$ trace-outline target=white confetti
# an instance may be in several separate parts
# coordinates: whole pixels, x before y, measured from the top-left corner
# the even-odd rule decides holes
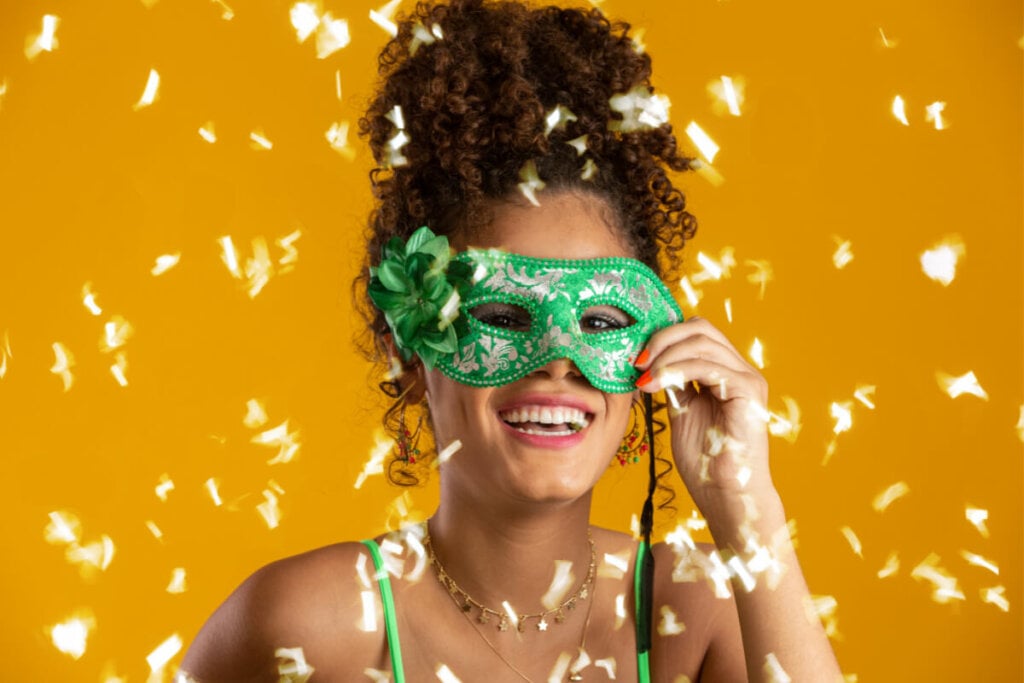
[[[713,163],[715,157],[720,149],[717,143],[695,122],[691,120],[686,129],[686,134],[697,147],[701,154],[709,163]]]
[[[946,102],[937,101],[930,104],[925,107],[926,113],[926,120],[933,123],[935,130],[943,130],[948,128],[942,114],[946,107]]]
[[[966,249],[962,240],[957,236],[950,236],[932,248],[923,252],[920,256],[921,267],[926,276],[938,282],[944,286],[948,286],[955,278],[957,265],[961,257],[965,255]]]
[[[162,643],[155,648],[146,658],[151,671],[155,673],[163,670],[167,664],[181,649],[183,645],[181,638],[177,634],[173,634]]]
[[[909,126],[909,122],[906,116],[905,103],[902,97],[897,94],[894,98],[891,107],[892,115],[905,126]]]
[[[989,515],[988,510],[969,506],[965,507],[965,517],[978,531],[984,538],[989,538],[989,531],[986,524]]]
[[[980,385],[973,371],[970,371],[960,376],[954,376],[941,372],[936,372],[936,378],[941,388],[952,398],[956,398],[964,394],[971,394],[983,400],[988,400],[988,394]]]
[[[148,76],[144,91],[139,100],[133,105],[133,109],[138,110],[152,105],[156,99],[161,81],[160,75],[155,69],[151,69]]]
[[[878,512],[883,512],[895,501],[909,493],[909,487],[906,482],[901,481],[891,485],[877,495],[872,502],[872,507]]]

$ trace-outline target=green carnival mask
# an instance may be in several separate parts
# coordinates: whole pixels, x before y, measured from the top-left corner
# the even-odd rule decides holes
[[[620,257],[579,260],[540,259],[493,250],[471,250],[454,255],[451,262],[468,264],[473,271],[472,282],[461,294],[460,315],[452,322],[457,338],[457,350],[437,357],[437,367],[451,379],[471,386],[496,386],[514,382],[554,359],[570,358],[592,385],[608,393],[626,393],[634,390],[638,373],[631,363],[655,331],[683,320],[681,311],[666,287],[650,268],[638,260]]]

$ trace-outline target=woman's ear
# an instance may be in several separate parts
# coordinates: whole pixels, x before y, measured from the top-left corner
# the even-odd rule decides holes
[[[422,401],[426,393],[425,371],[422,363],[419,358],[415,356],[409,361],[404,361],[394,342],[392,334],[387,333],[381,338],[387,354],[389,366],[388,374],[398,386],[399,393],[405,395],[408,403],[414,404]]]

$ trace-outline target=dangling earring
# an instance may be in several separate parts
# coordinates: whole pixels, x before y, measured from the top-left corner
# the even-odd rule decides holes
[[[418,441],[420,436],[423,417],[421,413],[417,420],[415,428],[411,433],[407,427],[405,416],[406,410],[406,406],[403,400],[399,421],[399,433],[396,441],[397,453],[397,460],[411,464],[415,464],[417,458],[420,454],[418,447]]]
[[[648,451],[648,444],[641,427],[646,422],[642,407],[639,402],[635,401],[631,405],[631,428],[625,437],[616,455],[620,465],[624,466],[629,463],[637,463],[642,455]]]

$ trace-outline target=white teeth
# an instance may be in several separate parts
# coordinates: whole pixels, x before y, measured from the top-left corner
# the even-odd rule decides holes
[[[589,424],[586,413],[576,408],[567,406],[526,406],[501,412],[499,417],[512,425],[519,425],[523,423],[552,424],[566,424],[571,426],[572,430],[563,432],[541,431],[534,432],[526,429],[521,430],[530,433],[550,435],[570,434],[583,429]]]

